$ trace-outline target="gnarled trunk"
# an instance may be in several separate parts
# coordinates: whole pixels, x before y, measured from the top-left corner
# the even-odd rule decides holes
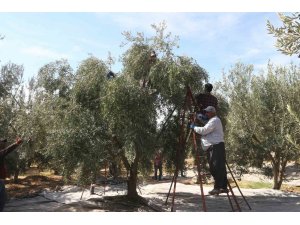
[[[137,179],[138,171],[139,153],[137,149],[136,151],[135,150],[136,154],[134,161],[131,165],[129,171],[129,175],[127,183],[128,185],[128,189],[127,196],[131,198],[136,198],[138,197],[137,188]]]
[[[128,189],[127,196],[131,198],[136,198],[138,196],[137,189],[137,167],[131,167],[129,171],[129,175],[127,183],[128,187]]]
[[[140,157],[138,149],[135,149],[135,154],[136,152],[135,158],[132,164],[130,164],[125,155],[123,151],[121,154],[121,158],[126,169],[129,174],[127,182],[127,196],[130,198],[136,198],[139,196],[136,189],[137,189],[137,180],[138,168],[138,164]],[[113,136],[112,138],[114,143],[121,149],[122,149],[122,145],[121,144],[118,140],[116,136]]]
[[[287,161],[286,159],[283,159],[279,156],[275,154],[275,158],[272,159],[273,173],[274,176],[273,181],[273,189],[280,190],[283,180],[286,167]]]

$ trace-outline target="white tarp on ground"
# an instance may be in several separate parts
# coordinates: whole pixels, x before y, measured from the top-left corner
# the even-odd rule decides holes
[[[91,198],[95,199],[99,198],[103,198],[103,196],[122,195],[126,194],[126,187],[123,183],[118,185],[107,185],[104,195],[104,186],[95,186],[95,194],[91,195],[86,188],[83,192],[82,188],[73,186],[63,186],[60,191],[54,192],[45,190],[38,197],[25,199],[11,199],[6,206],[5,211],[55,211],[55,209],[63,204],[67,204],[79,202],[87,202]],[[293,193],[270,189],[241,189],[252,209],[251,211],[242,201],[241,206],[243,211],[266,212],[271,212],[275,211],[280,212],[300,212],[300,195]],[[195,212],[202,211],[202,203],[199,185],[188,185],[177,182],[176,187],[176,192],[174,206],[176,211]],[[153,204],[157,205],[167,211],[170,211],[170,207],[172,199],[172,195],[169,196],[168,203],[167,205],[164,204],[170,187],[171,181],[164,181],[151,184],[140,186],[139,193],[144,197],[150,200]],[[221,212],[227,212],[231,210],[226,194],[222,194],[218,196],[209,196],[207,194],[211,187],[204,187],[205,199],[207,207],[207,211]],[[240,196],[239,192],[235,188],[235,195]],[[170,192],[173,193],[173,187]],[[47,209],[46,204],[50,207]],[[74,208],[72,210],[77,211]]]

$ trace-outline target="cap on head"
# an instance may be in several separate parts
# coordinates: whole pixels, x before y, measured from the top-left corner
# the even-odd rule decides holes
[[[211,106],[209,106],[205,108],[204,111],[209,112],[217,113],[216,112],[216,111],[215,107]]]
[[[213,85],[209,83],[205,84],[205,91],[210,92],[212,91],[213,87]]]

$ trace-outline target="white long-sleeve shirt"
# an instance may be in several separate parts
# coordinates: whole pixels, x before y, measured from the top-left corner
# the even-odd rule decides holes
[[[196,132],[203,136],[201,137],[203,149],[206,150],[212,145],[217,144],[221,142],[224,142],[224,138],[223,127],[220,119],[216,116],[215,116],[211,118],[210,119],[204,127],[195,127],[194,130]]]

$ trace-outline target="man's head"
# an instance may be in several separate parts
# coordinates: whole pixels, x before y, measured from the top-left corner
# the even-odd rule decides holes
[[[216,115],[216,111],[215,107],[211,106],[209,106],[204,109],[205,113],[209,119],[215,116]]]
[[[156,53],[153,49],[150,53],[150,59],[149,59],[151,63],[154,63],[156,61],[157,57]]]
[[[208,83],[206,84],[205,85],[205,92],[211,93],[210,92],[212,91],[213,87],[213,85],[209,83]]]

